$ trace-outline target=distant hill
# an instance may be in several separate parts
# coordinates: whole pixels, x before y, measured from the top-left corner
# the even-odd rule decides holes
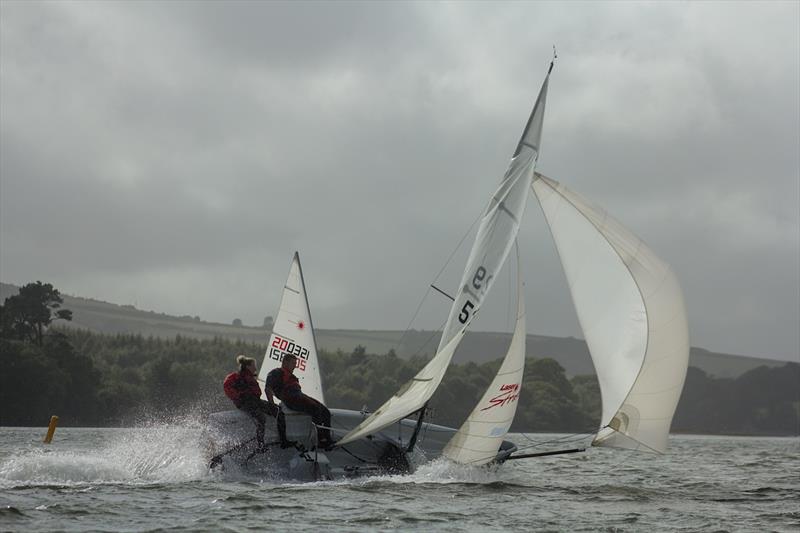
[[[221,338],[266,344],[270,331],[262,327],[238,326],[203,321],[198,317],[185,316],[177,317],[151,311],[140,310],[130,305],[121,305],[62,294],[65,308],[73,311],[73,321],[56,324],[108,334],[140,334],[146,337],[173,338],[178,335],[202,339]],[[384,354],[393,349],[398,356],[406,358],[418,353],[432,355],[438,342],[439,332],[412,330],[405,333],[391,330],[334,330],[316,329],[316,338],[321,349],[349,353],[358,345],[364,346],[369,353]],[[553,358],[563,366],[568,376],[595,373],[585,341],[571,337],[563,338],[535,335],[527,335],[527,356]],[[701,348],[691,347],[689,364],[716,378],[734,378],[760,366],[775,367],[785,365],[785,361],[711,352]],[[461,363],[468,361],[480,363],[496,359],[504,354],[510,340],[510,333],[470,332],[455,356],[455,361]],[[0,282],[0,301],[18,292],[19,287]]]

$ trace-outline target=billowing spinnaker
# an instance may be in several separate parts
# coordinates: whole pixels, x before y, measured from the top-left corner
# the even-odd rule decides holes
[[[517,254],[517,289],[518,307],[515,328],[508,351],[494,379],[475,408],[443,450],[443,455],[459,464],[483,465],[494,459],[513,421],[517,407],[524,370],[526,329],[523,288],[519,268],[519,258]]]
[[[503,179],[484,212],[479,228],[435,356],[410,382],[358,426],[338,442],[343,444],[376,432],[420,409],[435,392],[467,327],[479,310],[494,281],[496,275],[502,267],[515,240],[525,208],[535,166],[539,153],[542,125],[548,85],[549,75],[545,79],[531,114]]]
[[[324,399],[316,344],[301,266],[299,259],[299,254],[295,252],[278,311],[258,379],[263,388],[266,377],[270,370],[280,366],[285,353],[297,356],[297,367],[294,372],[299,380],[303,393],[324,403]],[[261,397],[266,398],[265,392]]]
[[[533,186],[553,235],[566,276],[580,323],[597,372],[603,404],[600,430],[593,445],[665,451],[670,426],[682,389],[688,364],[688,328],[681,289],[669,266],[662,261],[639,239],[606,213],[555,181],[537,173]]]

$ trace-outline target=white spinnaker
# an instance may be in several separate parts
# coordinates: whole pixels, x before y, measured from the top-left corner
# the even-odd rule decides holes
[[[537,173],[533,186],[553,235],[566,276],[580,323],[594,363],[601,389],[602,405],[601,427],[592,445],[651,450],[662,454],[666,449],[670,425],[682,390],[688,364],[688,328],[681,289],[669,266],[662,261],[638,238],[606,213],[557,182]]]
[[[284,355],[290,353],[297,356],[298,365],[294,372],[299,380],[303,393],[323,403],[325,402],[322,386],[315,336],[309,308],[299,255],[295,252],[283,293],[279,310],[275,319],[272,333],[258,378],[263,388],[268,372],[280,366]],[[262,399],[267,397],[262,391]]]
[[[436,390],[467,327],[479,310],[494,281],[495,276],[501,269],[515,240],[525,208],[536,162],[538,158],[549,77],[549,73],[542,86],[531,114],[504,177],[485,210],[468,260],[435,356],[419,373],[384,404],[337,443],[344,444],[377,432],[423,407]]]
[[[517,407],[524,372],[526,331],[523,287],[519,266],[519,256],[517,252],[517,293],[518,305],[515,329],[508,351],[494,379],[473,411],[444,448],[443,455],[453,461],[462,464],[483,465],[494,459],[513,421]]]

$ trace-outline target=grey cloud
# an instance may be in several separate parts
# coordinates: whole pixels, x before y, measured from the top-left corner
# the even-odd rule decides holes
[[[447,256],[478,214],[504,169],[550,60],[550,46],[557,43],[560,56],[552,80],[539,170],[598,202],[637,233],[675,267],[687,293],[693,344],[713,350],[798,358],[798,278],[798,186],[800,130],[797,9],[796,4],[402,3],[254,2],[4,3],[0,17],[0,239],[3,282],[25,283],[33,274],[70,292],[228,322],[235,316],[254,324],[275,310],[292,251],[300,249],[317,327],[403,328]],[[533,201],[523,231],[533,333],[580,336],[557,259]],[[439,327],[443,303],[433,298],[416,327]],[[438,283],[447,290],[457,282],[463,260],[457,255]],[[486,313],[481,328],[505,327]]]

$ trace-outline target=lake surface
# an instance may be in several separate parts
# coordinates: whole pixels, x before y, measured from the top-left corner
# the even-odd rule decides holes
[[[440,462],[422,466],[412,475],[301,484],[254,474],[208,471],[197,425],[185,423],[126,429],[60,428],[50,446],[41,443],[46,428],[0,428],[0,531],[234,531],[257,530],[288,531],[589,531],[800,531],[800,438],[672,436],[668,453],[662,456],[599,448],[582,453],[509,462],[496,469],[468,468]],[[510,440],[533,451],[573,447],[579,443],[565,435],[511,435]]]

